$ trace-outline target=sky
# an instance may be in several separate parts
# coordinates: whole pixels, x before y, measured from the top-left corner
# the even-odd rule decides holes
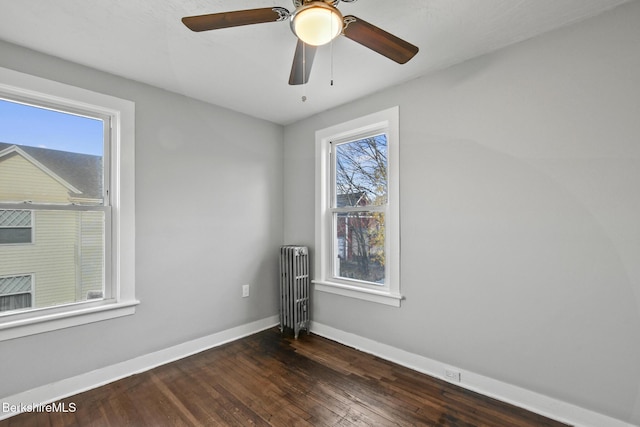
[[[103,122],[97,119],[85,117],[8,101],[0,98],[0,142],[38,147],[101,156],[103,155]]]

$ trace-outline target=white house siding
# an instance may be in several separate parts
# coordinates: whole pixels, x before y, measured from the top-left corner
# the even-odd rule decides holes
[[[39,307],[66,303],[75,301],[75,286],[76,270],[75,266],[77,234],[77,223],[76,219],[77,213],[64,211],[40,211],[35,213],[36,223],[35,242],[34,251],[29,254],[25,254],[25,261],[36,267],[35,307]]]
[[[80,246],[81,268],[79,280],[78,279],[80,293],[76,298],[85,299],[89,291],[102,291],[103,287],[104,267],[104,214],[101,212],[81,212],[79,221],[80,225]]]
[[[38,307],[75,301],[75,238],[76,232],[75,213],[60,211],[42,211],[34,213],[34,244],[9,245],[0,247],[0,257],[3,261],[0,267],[0,275],[5,276],[27,274],[34,274],[34,306]]]
[[[28,200],[34,202],[63,203],[68,202],[69,198],[68,190],[49,175],[18,154],[11,154],[0,160],[0,180],[3,184],[0,187],[0,200],[7,201],[19,201]]]

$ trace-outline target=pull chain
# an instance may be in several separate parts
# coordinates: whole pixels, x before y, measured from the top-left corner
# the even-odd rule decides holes
[[[330,44],[330,85],[333,86],[334,84],[334,64],[333,45],[333,39]]]
[[[306,43],[303,43],[302,56],[302,69],[303,67],[302,74],[302,82],[303,80],[302,86],[302,90],[303,94],[301,99],[303,103],[307,101],[306,92]]]
[[[332,86],[334,85],[333,74],[334,68],[334,64],[333,59],[334,61],[333,49],[333,45],[335,37],[331,39],[330,44],[330,85]],[[331,21],[331,34],[333,34],[333,18]]]

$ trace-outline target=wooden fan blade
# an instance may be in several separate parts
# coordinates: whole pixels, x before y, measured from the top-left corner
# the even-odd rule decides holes
[[[317,47],[308,45],[300,40],[298,40],[289,80],[289,85],[294,85],[307,84],[311,70]]]
[[[344,17],[345,25],[343,32],[346,37],[364,46],[369,48],[386,57],[398,63],[403,64],[407,62],[415,56],[419,49],[414,45],[354,16],[350,15]]]
[[[248,25],[262,23],[273,22],[286,19],[290,12],[283,8],[260,8],[255,9],[218,13],[186,17],[182,18],[183,24],[193,31],[197,32],[218,29]]]

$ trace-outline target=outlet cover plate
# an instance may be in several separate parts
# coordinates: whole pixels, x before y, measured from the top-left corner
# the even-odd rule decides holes
[[[458,371],[449,368],[445,368],[444,373],[445,371],[445,379],[452,382],[461,382],[461,373]]]

